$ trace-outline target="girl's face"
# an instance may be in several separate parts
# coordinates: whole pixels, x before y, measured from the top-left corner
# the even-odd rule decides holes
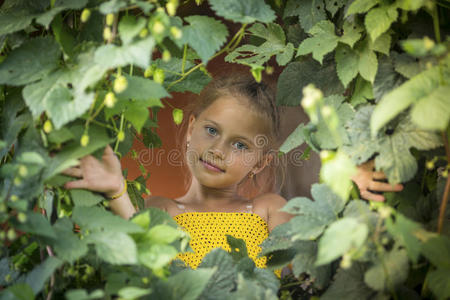
[[[187,135],[188,146],[187,157],[188,165],[193,175],[201,184],[209,187],[220,188],[232,187],[240,182],[251,172],[256,173],[264,168],[263,157],[263,151],[269,141],[263,133],[268,131],[265,118],[254,111],[251,107],[231,96],[224,96],[217,99],[203,111],[199,114],[198,119],[192,116],[190,120]]]

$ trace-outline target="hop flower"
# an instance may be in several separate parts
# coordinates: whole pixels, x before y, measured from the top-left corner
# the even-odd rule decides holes
[[[144,77],[147,78],[151,77],[153,74],[155,68],[153,67],[155,66],[151,66],[147,68],[144,72]]]
[[[123,131],[119,131],[118,135],[117,133],[117,138],[119,142],[122,142],[125,138],[125,133]]]
[[[111,14],[107,14],[106,17],[106,25],[111,26],[113,24],[114,20],[114,14],[110,13]]]
[[[119,94],[120,93],[124,91],[127,88],[128,84],[127,80],[123,75],[119,76],[115,79],[113,88],[115,92]]]
[[[155,70],[153,76],[154,81],[158,83],[163,84],[165,77],[164,70],[159,68]]]
[[[53,128],[52,124],[50,120],[47,120],[44,122],[43,129],[45,133],[49,133],[51,132]]]
[[[88,9],[86,8],[82,11],[80,19],[82,23],[84,23],[88,21],[91,15],[91,11]]]
[[[180,39],[182,36],[182,31],[178,28],[174,26],[170,27],[170,32],[172,36],[176,39]]]
[[[162,34],[164,32],[165,28],[164,24],[161,21],[157,20],[156,20],[151,27],[151,31],[155,34]]]
[[[181,124],[181,123],[183,119],[183,110],[176,108],[172,110],[172,114],[173,118],[175,124],[177,125]]]
[[[167,13],[171,16],[174,16],[176,14],[177,4],[176,2],[172,1],[171,1],[167,3],[166,6]]]
[[[170,61],[171,57],[171,55],[170,51],[166,50],[164,50],[162,54],[162,59],[165,63],[166,62]]]
[[[309,83],[303,90],[303,98],[301,102],[302,105],[305,109],[313,107],[323,96],[322,92],[313,85]]]
[[[109,108],[115,107],[114,106],[117,101],[117,98],[116,98],[114,93],[112,92],[108,92],[105,96],[104,101],[105,106],[107,106]]]
[[[89,134],[88,136],[85,132],[85,134],[83,134],[80,140],[80,143],[82,147],[86,147],[89,143]]]
[[[144,38],[148,35],[148,30],[147,28],[143,28],[139,33],[139,37]]]
[[[104,40],[108,40],[111,39],[112,35],[111,28],[109,27],[105,27],[103,31],[103,36]]]

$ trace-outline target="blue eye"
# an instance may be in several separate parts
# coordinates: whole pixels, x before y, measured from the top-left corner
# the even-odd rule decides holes
[[[235,143],[234,144],[235,148],[239,150],[247,150],[248,148],[249,147],[245,144],[241,142],[237,142]]]
[[[205,128],[208,134],[213,136],[217,135],[217,129],[216,129],[212,127],[207,126],[206,128]]]

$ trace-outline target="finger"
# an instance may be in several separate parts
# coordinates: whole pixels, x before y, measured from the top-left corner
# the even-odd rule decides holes
[[[401,191],[403,188],[404,187],[400,184],[393,186],[391,184],[382,182],[375,181],[371,181],[369,184],[369,189],[373,191],[388,192],[394,192]]]
[[[72,167],[67,169],[63,171],[62,170],[62,174],[70,176],[79,178],[83,177],[82,170],[80,168],[74,167]]]
[[[366,190],[365,191],[361,191],[361,193],[360,194],[363,199],[369,200],[377,202],[384,202],[385,200],[384,196],[382,195],[371,193],[370,191]]]
[[[105,148],[103,155],[104,156],[115,155],[113,150],[111,146],[108,144]]]
[[[378,172],[373,172],[372,175],[373,179],[379,180],[383,180],[387,178],[386,177],[385,173],[381,171],[376,171]]]
[[[83,180],[70,181],[68,182],[63,186],[67,189],[84,189],[88,188],[88,185],[86,181],[82,179]]]

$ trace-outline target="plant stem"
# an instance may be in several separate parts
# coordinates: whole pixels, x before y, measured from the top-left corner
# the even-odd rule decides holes
[[[182,63],[181,70],[181,74],[184,74],[185,67],[187,54],[187,44],[185,44],[184,47],[183,54]]]
[[[446,208],[448,200],[449,193],[450,187],[450,176],[447,175],[447,179],[443,195],[441,202],[438,221],[438,227],[437,232],[441,233],[445,216]],[[450,149],[446,132],[444,131],[443,130],[442,135],[444,142],[445,149],[447,157],[447,164],[450,163]]]
[[[122,111],[121,115],[120,124],[119,132],[123,130],[124,120],[124,114]],[[117,152],[118,146],[120,142],[118,138],[115,143],[114,152]]]

